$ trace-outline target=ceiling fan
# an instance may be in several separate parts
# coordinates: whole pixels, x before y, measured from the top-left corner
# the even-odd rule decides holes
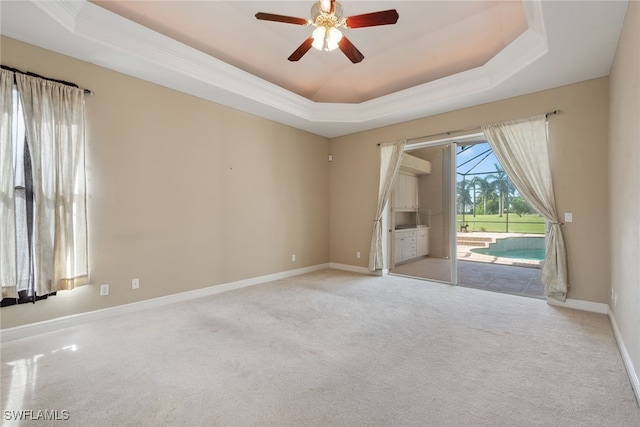
[[[330,51],[338,48],[354,63],[359,63],[364,59],[364,55],[344,36],[338,28],[342,27],[348,29],[394,24],[397,22],[399,15],[395,9],[357,15],[344,18],[341,4],[334,0],[321,0],[314,3],[311,9],[311,19],[307,19],[260,12],[255,15],[256,19],[300,25],[312,25],[316,27],[311,36],[302,43],[289,57],[288,61],[297,61],[313,47],[319,50]]]

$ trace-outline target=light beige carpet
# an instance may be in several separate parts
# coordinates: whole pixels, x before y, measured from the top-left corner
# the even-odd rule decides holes
[[[638,426],[640,415],[606,316],[548,306],[544,301],[421,281],[396,276],[372,277],[330,270],[322,271],[170,306],[112,318],[2,345],[2,410],[68,410],[69,419],[58,423],[65,426],[471,426]],[[48,425],[52,423],[34,422],[19,425]]]

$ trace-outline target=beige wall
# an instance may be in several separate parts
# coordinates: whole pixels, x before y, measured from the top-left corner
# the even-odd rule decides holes
[[[611,221],[610,225],[611,239],[611,287],[617,296],[616,303],[610,302],[621,336],[637,375],[640,371],[640,54],[640,3],[632,0],[629,4],[610,77],[610,197]],[[640,396],[640,390],[635,391]]]
[[[2,328],[14,326],[248,278],[321,264],[329,262],[329,176],[327,139],[250,115],[7,38],[2,38],[1,63],[12,67],[74,82],[95,92],[86,102],[88,130],[87,139],[91,285],[68,291],[46,301],[1,309]],[[111,295],[99,297],[99,284],[110,283]],[[131,290],[132,278],[140,278],[140,290]]]
[[[557,109],[563,112],[550,118],[551,157],[558,211],[574,213],[574,222],[564,227],[570,266],[570,298],[607,303],[610,277],[608,187],[608,78],[598,79],[330,140],[243,113],[3,37],[1,62],[6,65],[68,80],[95,90],[96,96],[87,98],[91,285],[60,294],[54,299],[31,306],[3,308],[1,315],[4,328],[232,281],[329,262],[366,268],[377,196],[379,155],[378,142],[417,137],[528,116]],[[110,283],[111,296],[98,297],[98,284]],[[139,276],[142,288],[131,291],[130,280]],[[333,162],[327,163],[327,153],[333,153]],[[290,262],[295,252],[298,261]]]
[[[368,253],[376,204],[379,161],[379,150],[376,144],[381,142],[421,137],[443,132],[525,117],[558,109],[562,113],[549,119],[549,126],[551,146],[550,152],[557,205],[559,213],[572,212],[575,221],[563,227],[568,251],[570,282],[569,298],[604,303],[608,301],[609,264],[608,213],[607,203],[608,195],[608,78],[602,78],[461,110],[333,139],[329,147],[334,159],[330,170],[331,261],[338,263],[366,267],[366,257],[355,259],[356,250]]]

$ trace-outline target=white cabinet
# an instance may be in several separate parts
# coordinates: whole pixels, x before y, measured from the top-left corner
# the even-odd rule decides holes
[[[417,233],[417,256],[420,257],[425,256],[429,254],[429,229],[425,227],[421,228],[418,228]]]
[[[394,191],[394,209],[399,210],[413,210],[418,209],[418,178],[415,176],[399,173],[397,176]]]
[[[418,177],[406,175],[406,198],[405,200],[406,208],[411,209],[418,209],[419,205],[418,200]]]
[[[428,255],[429,251],[429,234],[428,236],[429,229],[425,227],[418,228],[403,230],[395,230],[394,247],[394,263],[397,264],[416,258]]]
[[[394,258],[395,263],[399,263],[417,257],[417,230],[415,229],[396,231],[395,235]]]
[[[417,237],[414,235],[403,239],[402,246],[402,254],[403,260],[413,259],[417,257]]]
[[[394,264],[398,264],[402,262],[403,260],[402,245],[403,239],[399,237],[398,238],[398,233],[396,231],[396,236],[394,240]]]

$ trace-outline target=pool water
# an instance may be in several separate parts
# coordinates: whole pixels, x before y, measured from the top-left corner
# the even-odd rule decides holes
[[[543,237],[510,237],[502,239],[497,239],[495,243],[491,243],[488,248],[474,248],[470,250],[475,253],[505,258],[543,261],[545,257],[545,238]]]

